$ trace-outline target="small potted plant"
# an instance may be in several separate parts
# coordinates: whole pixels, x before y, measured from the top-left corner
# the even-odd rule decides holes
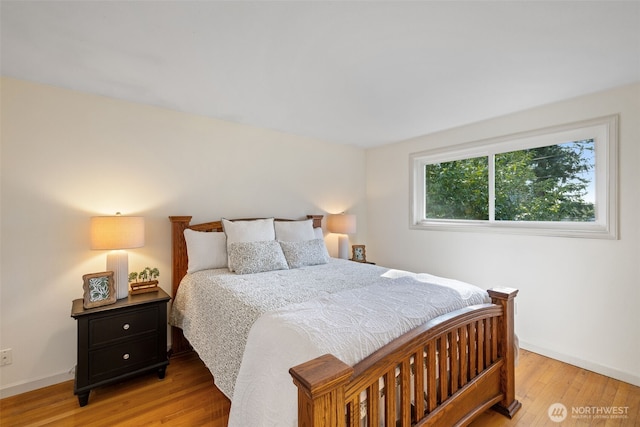
[[[160,273],[158,269],[154,268],[147,267],[139,272],[131,272],[129,275],[129,281],[131,288],[130,294],[134,294],[148,292],[157,291],[158,282],[157,278],[159,277]]]

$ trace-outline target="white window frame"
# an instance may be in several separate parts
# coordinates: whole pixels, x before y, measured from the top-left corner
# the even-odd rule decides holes
[[[410,228],[424,230],[469,231],[483,231],[568,237],[618,239],[617,207],[618,203],[617,189],[618,183],[618,114],[604,117],[527,132],[414,153],[410,154]],[[495,204],[493,162],[495,154],[594,138],[595,145],[595,222],[519,221],[495,221],[494,212]],[[489,156],[489,220],[429,219],[425,218],[425,165],[453,161],[482,156]]]

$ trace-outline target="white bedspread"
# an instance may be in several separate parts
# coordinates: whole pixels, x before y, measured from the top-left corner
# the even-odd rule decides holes
[[[217,386],[232,399],[229,426],[296,426],[297,392],[288,371],[290,367],[330,352],[351,366],[380,347],[420,324],[452,310],[489,301],[486,291],[465,283],[424,274],[415,274],[333,259],[329,264],[299,269],[243,276],[212,270],[187,276],[181,285],[171,313],[171,323],[182,328],[186,337],[213,374]]]
[[[245,345],[251,326],[264,313],[295,303],[307,301],[317,297],[345,290],[366,286],[386,272],[385,268],[332,258],[328,264],[302,268],[243,275],[231,273],[227,269],[207,270],[185,276],[173,303],[169,323],[181,328],[185,336],[214,376],[216,385],[227,397],[232,398],[236,378],[241,363]]]

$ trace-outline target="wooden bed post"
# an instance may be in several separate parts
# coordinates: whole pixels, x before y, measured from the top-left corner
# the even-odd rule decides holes
[[[515,397],[515,356],[514,313],[514,298],[518,293],[518,289],[508,288],[493,288],[488,291],[493,303],[501,306],[503,310],[503,314],[498,321],[498,328],[501,336],[499,342],[499,353],[504,359],[500,375],[500,386],[501,390],[504,395],[504,399],[492,407],[498,412],[510,418],[512,418],[522,405]]]
[[[180,283],[187,271],[188,265],[188,260],[186,256],[186,242],[184,236],[184,231],[189,225],[192,216],[170,216],[171,225],[172,245],[172,291],[171,296],[174,298]],[[173,355],[191,351],[191,347],[188,341],[185,339],[181,329],[171,326],[171,352]]]
[[[347,365],[333,355],[327,354],[294,367],[289,370],[294,382],[298,388],[298,427],[345,427],[345,386],[353,373],[353,368]]]

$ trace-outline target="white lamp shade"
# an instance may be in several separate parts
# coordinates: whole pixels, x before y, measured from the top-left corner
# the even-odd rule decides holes
[[[328,216],[327,221],[327,227],[328,231],[332,233],[347,234],[354,234],[356,231],[356,216],[352,214],[334,214]]]
[[[102,250],[114,250],[136,248],[144,246],[145,242],[144,229],[144,217],[132,216],[118,216],[100,216],[91,218],[91,249]]]

